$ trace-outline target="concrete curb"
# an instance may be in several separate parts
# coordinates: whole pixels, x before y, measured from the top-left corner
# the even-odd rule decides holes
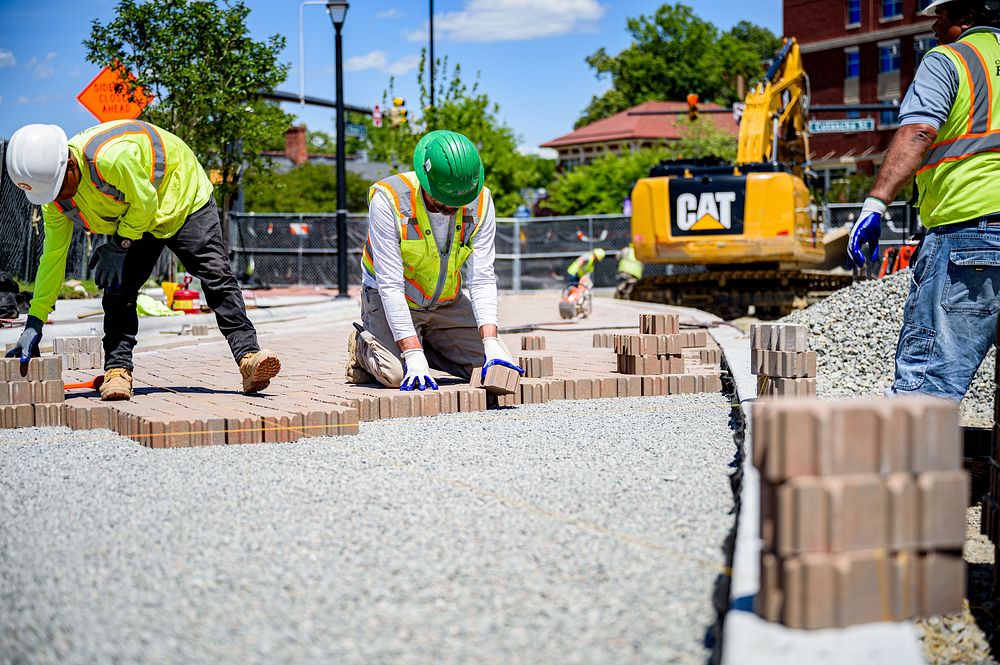
[[[753,600],[759,587],[758,570],[760,551],[759,524],[759,476],[752,464],[752,439],[750,408],[756,393],[756,380],[750,372],[750,338],[734,327],[723,325],[708,330],[720,347],[732,374],[746,425],[739,510],[730,589],[730,607],[724,622],[721,662],[725,665],[798,665],[803,662],[818,665],[854,665],[872,662],[903,665],[921,665],[925,663],[915,627],[909,622],[871,624],[842,629],[808,631],[791,629],[762,619],[753,613]]]

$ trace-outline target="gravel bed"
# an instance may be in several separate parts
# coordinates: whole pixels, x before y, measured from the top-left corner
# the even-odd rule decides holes
[[[705,639],[716,619],[711,598],[725,562],[723,544],[734,523],[729,475],[735,452],[726,398],[718,395],[564,402],[487,413],[363,424],[358,437],[308,439],[292,444],[149,450],[112,434],[49,428],[0,432],[0,660],[30,663],[664,663],[705,663],[711,652]]]
[[[821,302],[791,314],[781,321],[808,325],[810,332],[810,345],[818,354],[817,392],[822,396],[840,397],[881,394],[892,384],[895,368],[895,351],[902,322],[904,304],[909,288],[911,271],[905,270],[884,279],[859,282],[848,288],[838,291]],[[993,425],[994,370],[996,355],[994,347],[980,367],[962,404],[961,411],[964,424],[982,426]]]

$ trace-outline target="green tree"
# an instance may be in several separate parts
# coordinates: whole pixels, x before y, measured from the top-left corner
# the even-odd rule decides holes
[[[306,162],[282,174],[255,170],[249,171],[244,180],[244,195],[247,210],[258,213],[275,212],[294,212],[298,213],[333,212],[337,211],[336,190],[336,169],[334,165]],[[347,210],[354,212],[367,212],[367,191],[370,183],[359,175],[349,171],[346,173],[347,197]]]
[[[715,157],[728,161],[735,160],[737,145],[735,138],[707,123],[685,123],[684,135],[682,139],[664,146],[645,149],[620,155],[608,154],[560,176],[549,190],[549,198],[546,205],[558,214],[569,215],[594,214],[615,214],[621,212],[624,200],[637,180],[647,176],[653,166],[666,159],[694,159],[706,157]]]
[[[586,59],[599,78],[610,77],[612,88],[600,96],[595,96],[575,126],[582,126],[647,101],[684,99],[688,93],[697,93],[702,99],[726,103],[736,101],[736,80],[741,76],[748,81],[759,78],[762,60],[773,55],[781,41],[766,29],[744,21],[722,35],[713,24],[698,17],[690,6],[678,3],[662,5],[653,16],[642,15],[627,20],[627,30],[632,39],[631,45],[616,55],[611,55],[602,47]]]
[[[478,79],[469,86],[462,81],[460,67],[449,70],[447,59],[439,60],[436,70],[439,84],[435,94],[435,107],[429,107],[429,91],[424,78],[426,62],[423,58],[418,71],[418,82],[421,91],[420,104],[423,114],[419,119],[412,118],[404,125],[393,127],[387,122],[384,126],[371,132],[371,157],[390,162],[399,170],[409,170],[414,147],[423,133],[439,129],[449,129],[463,133],[476,145],[483,160],[486,184],[490,187],[498,216],[509,216],[524,202],[520,190],[547,186],[554,172],[554,164],[550,161],[517,153],[517,138],[512,129],[499,119],[499,106],[478,88]],[[394,81],[390,80],[390,85],[384,97],[384,103],[392,98]]]
[[[207,171],[217,174],[217,191],[225,215],[236,192],[244,165],[265,170],[270,166],[258,153],[282,134],[292,119],[275,104],[257,100],[259,90],[270,91],[285,79],[289,66],[276,60],[285,45],[285,38],[275,34],[262,41],[253,40],[245,22],[250,11],[241,1],[224,0],[221,6],[214,0],[158,0],[154,2],[119,0],[114,18],[106,24],[93,20],[90,37],[84,40],[87,61],[102,66],[118,62],[136,78],[124,82],[133,96],[141,88],[155,97],[140,117],[175,133],[192,148]]]

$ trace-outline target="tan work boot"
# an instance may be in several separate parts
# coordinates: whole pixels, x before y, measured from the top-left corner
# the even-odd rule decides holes
[[[357,384],[376,383],[375,377],[362,366],[358,361],[358,346],[359,332],[356,328],[351,333],[348,339],[347,358],[345,370],[345,375],[348,383]]]
[[[133,383],[131,371],[123,368],[112,368],[105,371],[104,379],[99,388],[101,399],[103,401],[128,400],[133,396]]]
[[[243,382],[243,393],[248,394],[258,392],[268,387],[272,378],[278,374],[281,368],[280,360],[274,353],[267,350],[262,350],[255,353],[249,353],[241,358],[239,364]]]

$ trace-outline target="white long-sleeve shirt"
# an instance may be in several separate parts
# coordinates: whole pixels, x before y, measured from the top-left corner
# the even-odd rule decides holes
[[[372,198],[369,209],[369,235],[376,278],[363,271],[363,285],[377,289],[384,307],[388,323],[396,341],[416,335],[409,308],[405,299],[403,268],[397,222],[391,202],[385,193],[378,191]],[[468,290],[478,327],[489,324],[498,325],[497,288],[494,268],[496,220],[492,197],[486,197],[486,210],[481,227],[473,239],[473,251],[466,263],[466,278],[464,285]],[[452,231],[452,223],[448,215],[428,212],[429,221],[440,252],[445,250],[448,236]]]

